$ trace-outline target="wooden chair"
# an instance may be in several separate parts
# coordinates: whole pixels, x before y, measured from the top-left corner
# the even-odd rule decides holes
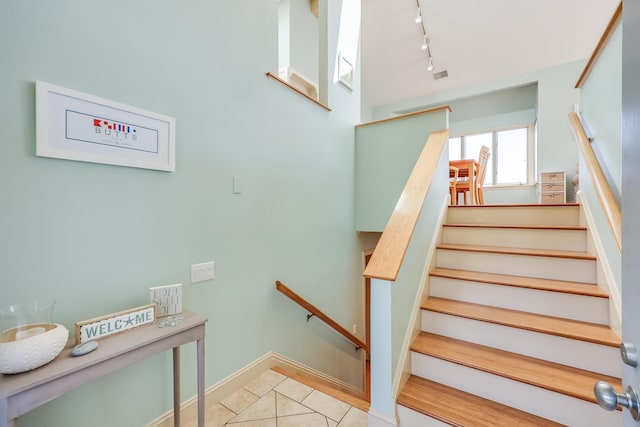
[[[451,201],[450,204],[453,205],[457,205],[457,185],[459,170],[456,166],[449,166],[449,177],[450,175],[449,184],[449,189]]]
[[[474,191],[475,198],[478,204],[484,205],[483,184],[486,173],[486,168],[490,155],[489,148],[485,146],[482,146],[480,152],[478,162],[478,171],[475,182],[477,186],[473,189],[470,188],[470,180],[464,180],[466,181],[458,180],[456,187],[456,193],[463,193],[464,199],[464,203],[468,204],[467,192]],[[458,194],[456,194],[457,199]]]

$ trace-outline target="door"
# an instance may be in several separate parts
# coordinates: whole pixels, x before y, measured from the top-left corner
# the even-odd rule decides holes
[[[621,199],[622,217],[622,287],[622,337],[624,342],[633,343],[640,349],[640,312],[638,304],[640,304],[640,166],[640,104],[640,33],[640,0],[623,0],[623,32],[622,113],[622,195]],[[624,365],[622,378],[624,388],[630,385],[640,391],[640,367],[636,368]],[[639,426],[630,415],[628,410],[624,409],[624,427]]]

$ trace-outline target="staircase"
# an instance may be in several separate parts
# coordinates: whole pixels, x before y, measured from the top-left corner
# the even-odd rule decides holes
[[[609,310],[608,295],[596,286],[597,258],[587,252],[587,229],[579,226],[580,205],[536,205],[492,206],[450,206],[436,255],[436,266],[430,273],[429,296],[422,303],[421,332],[411,346],[411,376],[397,398],[401,426],[549,426],[564,425],[580,427],[622,425],[621,411],[608,412],[598,407],[593,394],[595,381],[605,380],[621,391],[619,347],[620,339],[608,328]]]

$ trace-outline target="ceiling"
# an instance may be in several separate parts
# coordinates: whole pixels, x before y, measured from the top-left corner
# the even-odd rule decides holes
[[[421,48],[423,36],[420,26],[414,23],[417,10],[416,0],[362,0],[362,91],[365,102],[372,108],[393,104],[480,82],[497,79],[590,57],[620,2],[614,0],[419,0],[425,25],[430,38],[434,67],[433,72],[427,71],[427,55]],[[448,77],[435,81],[432,73],[448,70]]]

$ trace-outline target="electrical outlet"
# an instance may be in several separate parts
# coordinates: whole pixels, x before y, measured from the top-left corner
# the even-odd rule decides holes
[[[357,324],[353,324],[352,329],[352,334],[355,334],[353,335],[357,334]]]
[[[192,284],[214,279],[214,263],[212,260],[211,262],[196,264],[191,265],[191,282]]]

